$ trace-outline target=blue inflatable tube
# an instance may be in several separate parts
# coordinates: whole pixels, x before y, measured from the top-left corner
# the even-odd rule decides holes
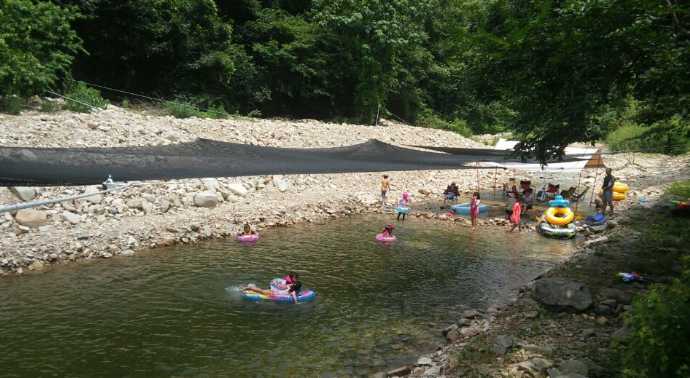
[[[454,205],[450,207],[453,212],[459,215],[470,215],[470,204],[468,203],[462,203],[464,204],[460,204]],[[489,208],[489,206],[484,204],[480,204],[479,207],[479,212],[481,213],[488,212]]]
[[[410,208],[408,207],[398,207],[395,209],[396,213],[403,214],[408,214],[410,210]]]
[[[550,201],[548,203],[550,207],[569,207],[570,203],[569,201],[565,199],[560,195],[556,195],[555,199]]]

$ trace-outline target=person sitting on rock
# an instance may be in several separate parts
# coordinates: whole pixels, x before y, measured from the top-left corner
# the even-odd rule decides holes
[[[456,201],[459,196],[459,189],[455,182],[451,182],[447,187],[443,193],[444,195],[444,203],[445,205],[448,200],[452,201]]]

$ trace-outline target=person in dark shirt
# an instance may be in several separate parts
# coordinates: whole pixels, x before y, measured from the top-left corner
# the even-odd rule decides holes
[[[610,214],[614,214],[613,195],[613,189],[615,182],[615,178],[612,174],[612,169],[607,167],[606,171],[606,175],[604,178],[602,187],[603,195],[603,208],[602,213],[606,213],[606,207],[609,206],[610,208]]]
[[[288,293],[288,294],[292,296],[294,303],[297,303],[297,299],[300,293],[302,286],[302,284],[297,275],[295,273],[293,283],[289,286]]]
[[[459,196],[459,189],[455,182],[451,182],[451,184],[447,186],[447,187],[443,193],[444,195],[444,204],[449,200],[453,201],[457,199]]]

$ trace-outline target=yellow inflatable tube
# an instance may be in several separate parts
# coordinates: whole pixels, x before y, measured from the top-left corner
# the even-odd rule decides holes
[[[612,189],[614,193],[620,193],[625,194],[628,190],[629,192],[629,187],[625,183],[619,182],[615,182]]]
[[[571,223],[574,219],[574,215],[573,211],[569,208],[561,208],[551,207],[546,210],[544,215],[546,220],[549,224],[556,225],[566,225]]]
[[[612,199],[615,201],[621,201],[626,199],[626,194],[622,192],[613,192]]]

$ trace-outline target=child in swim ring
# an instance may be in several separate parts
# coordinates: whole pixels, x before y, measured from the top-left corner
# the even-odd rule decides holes
[[[395,225],[389,224],[385,226],[381,233],[384,237],[391,237],[393,236],[393,232],[394,226]]]
[[[242,231],[241,235],[254,235],[256,232],[252,230],[250,225],[247,223],[245,223],[243,227],[243,233]]]

